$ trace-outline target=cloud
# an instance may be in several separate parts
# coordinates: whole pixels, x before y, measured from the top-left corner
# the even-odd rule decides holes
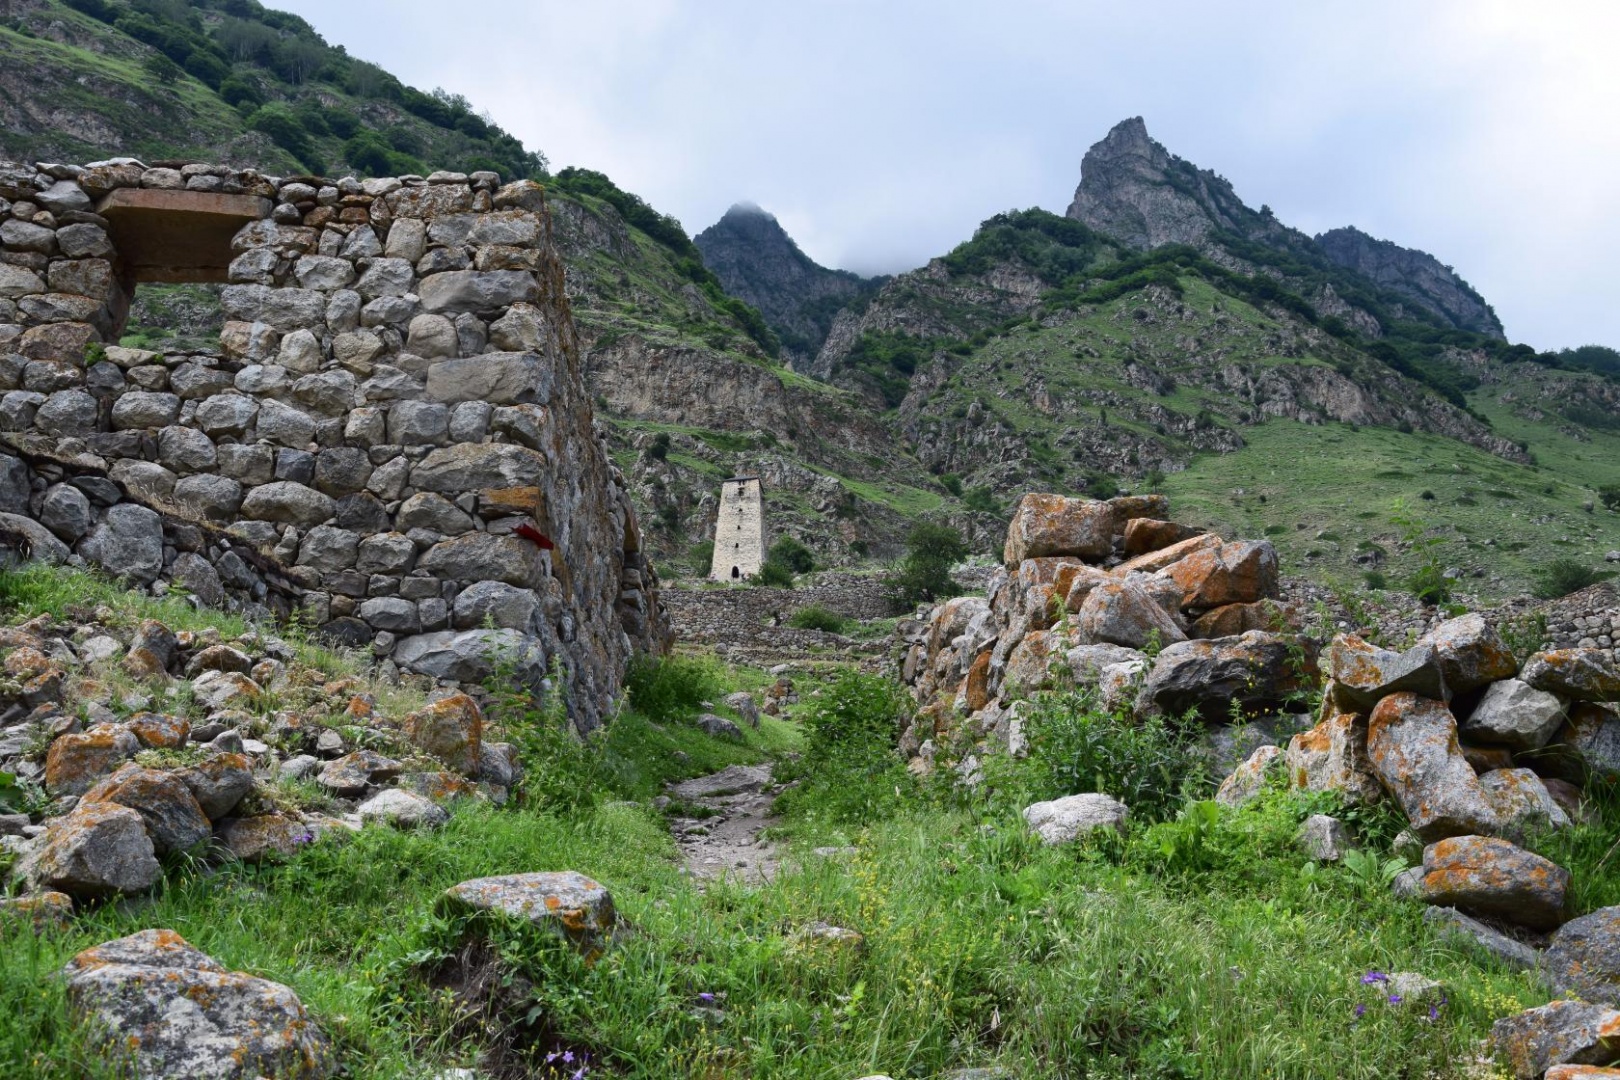
[[[725,0],[487,0],[463,17],[425,0],[344,3],[281,0],[333,41],[417,84],[459,91],[555,164],[596,167],[699,232],[736,201],[753,200],[775,215],[814,259],[866,272],[903,270],[949,250],[991,213],[1035,204],[1061,213],[1072,196],[1084,150],[1122,117],[1144,114],[1151,133],[1174,152],[1230,178],[1245,199],[1310,232],[1349,223],[1449,262],[1493,302],[1512,336],[1544,348],[1620,339],[1612,252],[1620,249],[1620,217],[1609,210],[1620,151],[1620,75],[1608,53],[1620,34],[1620,10],[1601,3],[1450,0],[1424,5],[1375,0],[1353,5],[1167,0],[1130,5],[1064,0],[1005,0],[994,7],[954,0],[807,0],[780,6]]]

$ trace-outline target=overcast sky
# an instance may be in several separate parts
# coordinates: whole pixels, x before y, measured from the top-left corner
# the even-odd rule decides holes
[[[979,221],[1004,209],[1038,206],[1061,213],[1071,200],[1085,149],[1125,116],[1144,115],[1151,135],[1181,157],[1226,176],[1250,205],[1269,204],[1283,221],[1312,233],[1347,223],[1453,264],[1495,307],[1511,338],[1545,349],[1596,342],[1620,346],[1620,62],[1620,4],[1509,0],[1281,0],[1274,2],[1015,0],[973,4],[956,0],[491,0],[456,5],[437,0],[266,0],[304,16],[329,40],[419,86],[460,92],[553,163],[597,168],[698,233],[737,201],[752,200],[775,214],[810,256],[825,264],[868,273],[909,269],[965,240]]]

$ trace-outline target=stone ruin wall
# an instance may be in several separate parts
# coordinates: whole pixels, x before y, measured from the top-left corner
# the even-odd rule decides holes
[[[154,167],[122,158],[90,166],[0,164],[0,527],[27,536],[36,554],[95,564],[142,587],[180,586],[204,601],[289,614],[292,608],[338,643],[369,648],[386,664],[447,680],[478,681],[495,651],[515,657],[520,676],[535,684],[554,663],[562,666],[570,709],[582,730],[596,725],[618,691],[631,652],[667,648],[668,632],[626,487],[594,427],[542,187],[526,180],[502,186],[493,172],[361,180],[283,179],[214,166]],[[224,280],[221,346],[216,355],[167,355],[116,346],[137,281]]]
[[[715,525],[714,550],[710,578],[719,581],[746,581],[760,572],[765,560],[765,547],[763,537],[763,505],[761,483],[757,477],[733,478],[724,482]]]

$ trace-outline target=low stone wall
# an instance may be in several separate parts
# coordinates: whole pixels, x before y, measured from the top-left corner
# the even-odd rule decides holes
[[[816,575],[811,583],[793,589],[752,586],[697,588],[668,587],[660,594],[674,632],[682,641],[705,642],[741,642],[765,628],[785,623],[794,612],[816,604],[845,617],[862,621],[891,616],[881,576],[826,572]]]
[[[668,643],[656,582],[623,481],[594,428],[542,187],[484,173],[377,179],[277,178],[211,166],[152,168],[121,158],[91,166],[0,164],[0,427],[6,446],[0,509],[41,523],[76,555],[140,586],[175,578],[198,595],[258,589],[238,569],[244,551],[284,571],[303,611],[326,635],[432,677],[467,681],[486,675],[498,650],[533,684],[559,666],[576,723],[593,726],[616,694],[631,652]],[[136,281],[208,279],[214,273],[227,280],[219,355],[164,355],[115,345]],[[203,544],[184,531],[217,526]]]

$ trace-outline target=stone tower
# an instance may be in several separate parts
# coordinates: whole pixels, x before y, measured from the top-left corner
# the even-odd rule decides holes
[[[714,549],[710,578],[719,581],[742,581],[758,573],[765,560],[761,482],[757,476],[731,478],[723,482],[714,540]]]

